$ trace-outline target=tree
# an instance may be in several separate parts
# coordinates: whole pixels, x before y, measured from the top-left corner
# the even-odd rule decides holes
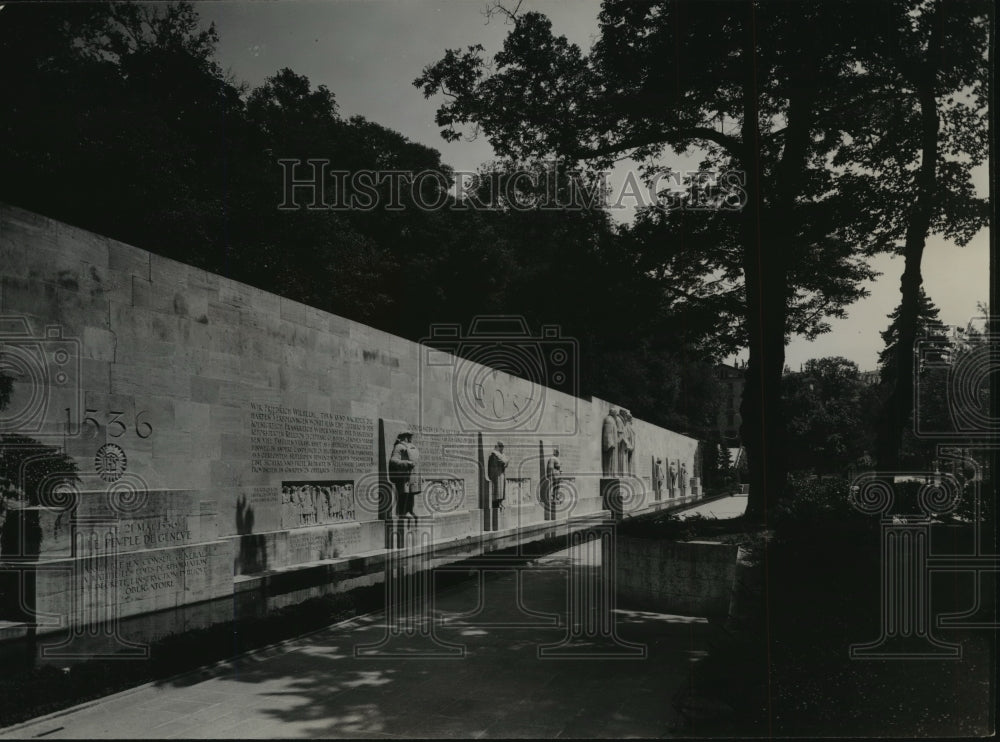
[[[988,76],[987,52],[990,11],[987,2],[894,1],[886,3],[886,48],[861,59],[868,85],[880,92],[871,99],[865,123],[844,121],[851,138],[834,163],[847,169],[842,184],[843,194],[854,203],[864,203],[868,216],[855,222],[877,249],[887,247],[904,256],[904,269],[900,281],[901,300],[895,325],[894,362],[884,367],[901,373],[882,378],[888,389],[880,422],[877,453],[879,467],[894,469],[899,463],[901,439],[912,413],[914,380],[911,370],[914,345],[921,330],[921,262],[928,234],[939,233],[963,246],[988,222],[988,200],[977,197],[970,173],[986,159],[990,138],[987,134]]]
[[[289,69],[281,69],[253,89],[223,74],[215,60],[216,30],[202,27],[191,4],[9,4],[0,14],[0,62],[19,73],[0,78],[7,106],[0,113],[6,147],[0,152],[0,199],[417,341],[426,336],[433,323],[493,313],[524,313],[532,328],[554,323],[581,343],[581,390],[641,410],[648,421],[696,432],[711,422],[712,382],[706,370],[715,356],[734,347],[733,296],[685,297],[710,266],[676,256],[663,258],[658,268],[645,252],[645,234],[619,231],[602,207],[588,173],[551,163],[502,161],[487,165],[463,195],[448,195],[452,174],[437,152],[371,120],[342,116],[334,92]],[[421,208],[407,182],[400,184],[398,209],[341,208],[356,196],[367,196],[351,174],[390,170],[405,175],[435,173],[421,181],[421,196],[430,203],[447,196],[441,210]],[[337,193],[340,209],[314,208],[308,192],[300,193],[299,208],[276,208],[285,201],[283,159],[328,161],[328,201]],[[559,194],[554,203],[521,207],[515,200],[543,197],[551,186]],[[372,183],[379,205],[391,203],[392,181]],[[525,170],[539,175],[535,185],[514,177]],[[566,302],[566,285],[589,300]]]
[[[428,95],[446,96],[435,117],[445,139],[457,139],[466,124],[482,131],[499,151],[521,157],[554,155],[604,168],[619,154],[641,161],[658,158],[668,146],[678,152],[702,148],[709,164],[744,173],[745,209],[716,216],[731,244],[745,292],[743,315],[749,354],[747,390],[742,399],[743,438],[749,454],[751,488],[748,515],[762,519],[785,485],[784,428],[778,409],[785,344],[796,302],[815,302],[806,324],[821,321],[824,310],[857,298],[856,288],[843,277],[864,273],[837,222],[836,202],[829,202],[826,164],[841,141],[839,119],[832,111],[843,106],[856,113],[861,101],[851,90],[859,49],[877,49],[881,40],[864,3],[804,3],[759,5],[752,2],[609,2],[601,7],[600,37],[588,55],[551,31],[550,21],[537,13],[504,12],[514,26],[490,65],[480,45],[451,51],[414,81]]]
[[[939,309],[929,298],[922,287],[919,291],[915,325],[917,335],[924,338],[929,347],[936,349],[935,355],[939,357],[948,349],[947,328],[939,319]],[[899,348],[902,331],[902,305],[898,305],[888,316],[890,323],[886,330],[880,333],[884,346],[878,356],[878,365],[881,384],[892,386],[899,374],[897,367],[899,356]],[[906,371],[909,372],[912,367],[912,362],[907,364]]]
[[[866,424],[864,402],[868,396],[867,387],[862,381],[856,364],[842,357],[828,357],[806,361],[801,372],[787,374],[784,385],[783,412],[789,422],[788,455],[792,470],[809,471],[820,474],[842,473],[871,447],[870,428]]]

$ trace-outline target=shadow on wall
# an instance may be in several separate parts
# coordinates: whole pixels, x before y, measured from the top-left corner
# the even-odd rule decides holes
[[[241,495],[238,500],[236,510],[236,529],[239,536],[239,547],[234,566],[234,575],[258,573],[267,569],[267,555],[265,537],[261,534],[253,534],[254,518],[253,508],[249,504],[245,495]]]

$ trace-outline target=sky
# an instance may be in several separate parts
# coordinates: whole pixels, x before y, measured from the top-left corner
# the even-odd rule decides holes
[[[438,60],[446,50],[481,43],[490,55],[499,49],[509,28],[501,17],[485,18],[486,0],[265,0],[230,2],[224,0],[196,5],[204,23],[214,22],[220,36],[218,60],[238,79],[256,86],[285,66],[332,90],[343,116],[360,115],[398,131],[414,141],[438,149],[444,162],[459,171],[472,171],[495,156],[486,139],[445,143],[433,119],[439,100],[428,100],[411,84],[425,66]],[[786,349],[786,364],[795,370],[807,359],[839,354],[857,363],[862,370],[874,369],[882,342],[879,334],[888,324],[887,316],[899,302],[899,281],[903,267],[901,257],[879,256],[871,264],[882,275],[864,285],[871,295],[849,306],[847,319],[830,321],[832,330],[811,342],[795,337]],[[977,302],[988,300],[989,270],[988,232],[984,229],[965,248],[931,235],[922,262],[925,290],[939,308],[944,323],[964,325],[976,312]],[[596,37],[599,2],[592,0],[523,0],[521,11],[536,10],[550,16],[554,31],[587,50]],[[976,173],[981,195],[986,196],[988,169],[982,166]],[[624,164],[609,176],[613,188],[623,180]],[[619,220],[630,219],[630,210],[612,213]]]

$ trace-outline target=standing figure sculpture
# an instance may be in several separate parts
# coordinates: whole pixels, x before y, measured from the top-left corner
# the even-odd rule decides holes
[[[626,422],[629,412],[620,407],[616,419],[617,446],[616,467],[615,476],[622,476],[628,472],[628,463],[627,444],[626,439],[627,435]]]
[[[655,464],[653,474],[655,499],[660,501],[663,497],[663,494],[666,476],[666,474],[662,458],[657,458]]]
[[[417,470],[419,455],[418,449],[412,442],[413,434],[411,430],[405,428],[397,437],[388,464],[390,482],[394,485],[396,493],[396,513],[399,518],[412,517],[415,522],[417,517],[413,509],[416,495],[421,491],[421,480]]]
[[[616,407],[611,407],[603,422],[602,428],[601,447],[602,474],[605,478],[616,476],[617,472],[618,426],[618,411]]]
[[[671,461],[669,468],[669,497],[673,499],[676,495],[676,489],[678,476],[675,461]]]
[[[492,509],[502,509],[505,498],[505,489],[506,485],[505,472],[510,460],[504,453],[504,443],[497,442],[494,449],[490,454],[487,464],[487,473],[491,486]]]
[[[545,469],[545,503],[548,508],[552,508],[559,503],[560,494],[558,490],[559,486],[559,479],[561,472],[560,452],[558,447],[554,447],[552,455],[546,460]]]
[[[680,484],[681,496],[684,497],[687,495],[687,472],[686,463],[682,463],[680,467],[680,472],[679,476],[680,480]]]
[[[629,411],[625,411],[624,419],[625,429],[625,467],[621,474],[626,474],[635,475],[634,457],[635,443],[635,434],[632,422],[633,418]]]

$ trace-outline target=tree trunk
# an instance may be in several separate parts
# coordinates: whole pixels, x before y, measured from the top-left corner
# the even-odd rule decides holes
[[[791,297],[788,282],[789,260],[798,231],[796,224],[796,202],[801,190],[811,136],[815,87],[813,73],[815,62],[810,50],[804,50],[797,74],[791,82],[782,156],[776,170],[773,203],[765,208],[759,186],[748,190],[756,200],[749,202],[755,212],[744,219],[744,270],[747,287],[748,328],[750,335],[750,353],[741,411],[744,441],[749,459],[750,491],[747,507],[747,518],[764,522],[784,493],[788,466],[785,451],[786,426],[782,406],[782,379],[784,367],[788,306]],[[755,104],[745,103],[743,141],[756,143],[757,117]],[[760,164],[754,160],[754,176],[759,178]],[[752,132],[746,129],[747,114],[751,114]]]
[[[743,83],[743,102],[741,138],[744,149],[743,166],[746,173],[746,187],[747,201],[741,219],[742,258],[746,298],[746,313],[749,353],[740,408],[741,419],[740,438],[746,452],[749,490],[745,514],[748,519],[762,521],[766,518],[770,493],[768,485],[769,468],[766,463],[768,434],[766,412],[769,395],[765,386],[764,359],[769,355],[764,351],[769,328],[764,321],[768,312],[762,311],[765,293],[761,231],[763,208],[761,185],[762,179],[760,149],[759,115],[757,91],[755,22],[753,2],[749,2],[746,32],[743,53],[746,77]]]
[[[940,10],[936,8],[925,62],[917,82],[920,111],[921,146],[921,162],[916,178],[915,196],[906,231],[904,247],[904,270],[900,281],[901,301],[899,317],[899,333],[896,342],[892,388],[884,406],[877,444],[877,463],[881,470],[898,470],[900,465],[900,452],[903,432],[913,413],[913,395],[915,379],[914,346],[916,341],[920,294],[922,282],[921,263],[933,212],[939,139],[939,123],[935,94],[936,64],[942,44],[942,22]]]

